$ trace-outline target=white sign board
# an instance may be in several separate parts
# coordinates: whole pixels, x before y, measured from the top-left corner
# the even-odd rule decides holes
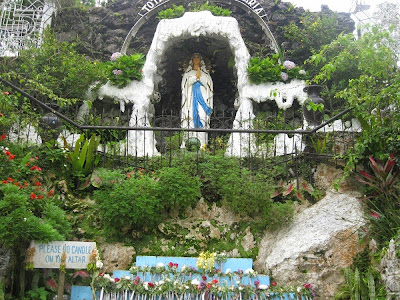
[[[33,257],[34,268],[59,268],[61,261],[61,257],[64,251],[66,252],[66,269],[86,269],[89,262],[90,262],[89,258],[92,250],[96,248],[96,242],[86,242],[64,241],[57,241],[49,243],[39,243],[32,240],[30,247],[35,249]]]

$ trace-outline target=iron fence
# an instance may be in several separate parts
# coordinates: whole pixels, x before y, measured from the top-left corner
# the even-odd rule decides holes
[[[241,166],[252,171],[265,170],[274,166],[284,166],[286,173],[286,180],[303,176],[299,167],[305,163],[311,167],[321,161],[338,163],[341,156],[354,146],[354,141],[360,130],[360,126],[352,117],[350,109],[346,109],[315,127],[306,127],[300,108],[284,111],[277,110],[266,113],[256,113],[256,117],[244,116],[243,120],[251,120],[251,128],[227,128],[223,125],[233,124],[234,114],[221,115],[211,120],[210,129],[179,128],[180,117],[173,113],[162,112],[151,119],[141,123],[149,126],[136,126],[140,123],[130,116],[135,113],[129,106],[124,113],[114,108],[114,115],[110,108],[94,108],[90,113],[82,117],[79,112],[79,105],[72,109],[61,109],[60,111],[27,93],[9,81],[0,78],[3,83],[21,96],[18,117],[7,130],[7,139],[21,144],[34,145],[51,142],[56,147],[66,147],[70,150],[74,149],[77,140],[83,133],[87,139],[94,133],[102,139],[96,153],[101,156],[100,165],[105,167],[142,169],[148,171],[161,166],[179,166],[184,158],[193,159],[200,163],[206,161],[209,156],[234,157],[240,161]],[[199,145],[196,141],[196,134],[208,134],[208,145]],[[25,102],[29,103],[29,113],[24,106]],[[310,171],[308,180],[312,181]]]

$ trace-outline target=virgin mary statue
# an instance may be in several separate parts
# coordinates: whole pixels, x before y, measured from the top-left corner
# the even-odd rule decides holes
[[[213,84],[212,79],[206,69],[205,64],[199,53],[194,53],[188,67],[184,73],[181,85],[182,91],[181,122],[181,128],[193,128],[197,129],[210,127],[210,114],[212,113],[213,103]],[[207,132],[189,132],[185,134],[182,147],[185,147],[185,142],[190,138],[196,138],[200,141],[200,145],[207,145],[208,136]]]

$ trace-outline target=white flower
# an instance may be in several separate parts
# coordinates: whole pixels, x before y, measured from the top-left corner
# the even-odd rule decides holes
[[[225,272],[226,275],[231,273],[231,269],[229,267]]]
[[[28,221],[27,220],[27,218],[24,218],[24,222]]]
[[[302,289],[301,287],[297,287],[297,292],[300,293]]]
[[[156,267],[159,268],[164,268],[164,264],[160,262],[161,263],[157,263]]]
[[[296,64],[292,61],[287,60],[283,62],[283,66],[288,70],[290,70],[296,67]]]
[[[108,274],[104,274],[104,276],[103,277],[107,279],[111,282],[114,282],[114,279]]]
[[[270,287],[269,286],[264,284],[260,284],[258,287],[259,288],[257,289],[266,290]]]
[[[165,282],[162,280],[159,281],[155,283],[157,286],[163,285]]]
[[[242,285],[241,287],[240,285],[238,288],[239,291],[242,291],[243,289]]]
[[[283,81],[287,81],[289,77],[287,73],[283,72],[281,72],[281,78]]]
[[[251,268],[249,268],[245,270],[245,274],[247,275],[251,275],[254,274],[254,270]]]
[[[193,279],[191,282],[192,285],[199,285],[200,283],[198,279]]]
[[[237,281],[236,282],[237,286],[238,285],[242,282],[239,280]]]
[[[300,70],[299,73],[301,75],[305,75],[306,73],[306,71],[304,70]]]
[[[103,267],[103,262],[101,260],[97,260],[96,263],[96,268],[98,269],[102,269]]]
[[[130,280],[131,277],[129,276],[124,276],[123,279]]]
[[[144,289],[147,290],[148,290],[148,282],[144,282],[143,285]]]

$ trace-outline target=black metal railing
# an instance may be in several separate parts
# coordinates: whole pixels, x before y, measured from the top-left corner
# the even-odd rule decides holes
[[[43,102],[7,80],[0,78],[0,82],[16,91],[21,97],[30,101],[32,109],[30,114],[20,112],[20,117],[11,130],[8,138],[19,143],[27,143],[40,144],[43,139],[43,129],[40,120],[45,113],[51,113],[62,121],[64,125],[59,135],[73,148],[80,134],[84,132],[86,137],[90,137],[94,133],[101,137],[101,144],[97,150],[102,157],[101,161],[104,166],[121,167],[132,166],[136,168],[148,168],[150,159],[153,166],[156,162],[162,165],[173,166],[177,156],[190,156],[199,160],[204,158],[208,155],[219,155],[229,157],[237,157],[243,166],[251,170],[255,170],[277,165],[284,165],[286,169],[286,178],[299,177],[299,164],[304,161],[314,163],[318,160],[328,161],[345,153],[353,145],[357,132],[349,129],[351,120],[351,109],[345,109],[316,127],[310,128],[304,128],[299,111],[277,111],[266,117],[261,115],[252,121],[252,128],[248,129],[240,128],[219,128],[199,129],[175,127],[179,122],[179,116],[163,112],[149,121],[145,120],[144,124],[153,124],[147,127],[131,125],[100,125],[108,122],[101,117],[97,118],[97,123],[88,124],[88,118],[79,121],[74,120],[73,112],[68,114],[57,110]],[[181,148],[183,141],[188,134],[195,135],[202,132],[208,133],[208,144],[194,149]],[[211,127],[216,127],[220,124],[233,123],[227,116],[222,116],[223,120],[212,120]],[[126,137],[137,134],[144,136],[145,143],[135,145],[135,139]],[[124,113],[129,116],[133,113],[131,107]],[[59,139],[59,146],[63,147],[63,141]],[[103,115],[95,111],[92,115]],[[146,149],[150,144],[152,149]],[[249,120],[250,116],[242,119]],[[118,115],[118,120],[123,119]],[[335,123],[338,127],[331,126]]]

